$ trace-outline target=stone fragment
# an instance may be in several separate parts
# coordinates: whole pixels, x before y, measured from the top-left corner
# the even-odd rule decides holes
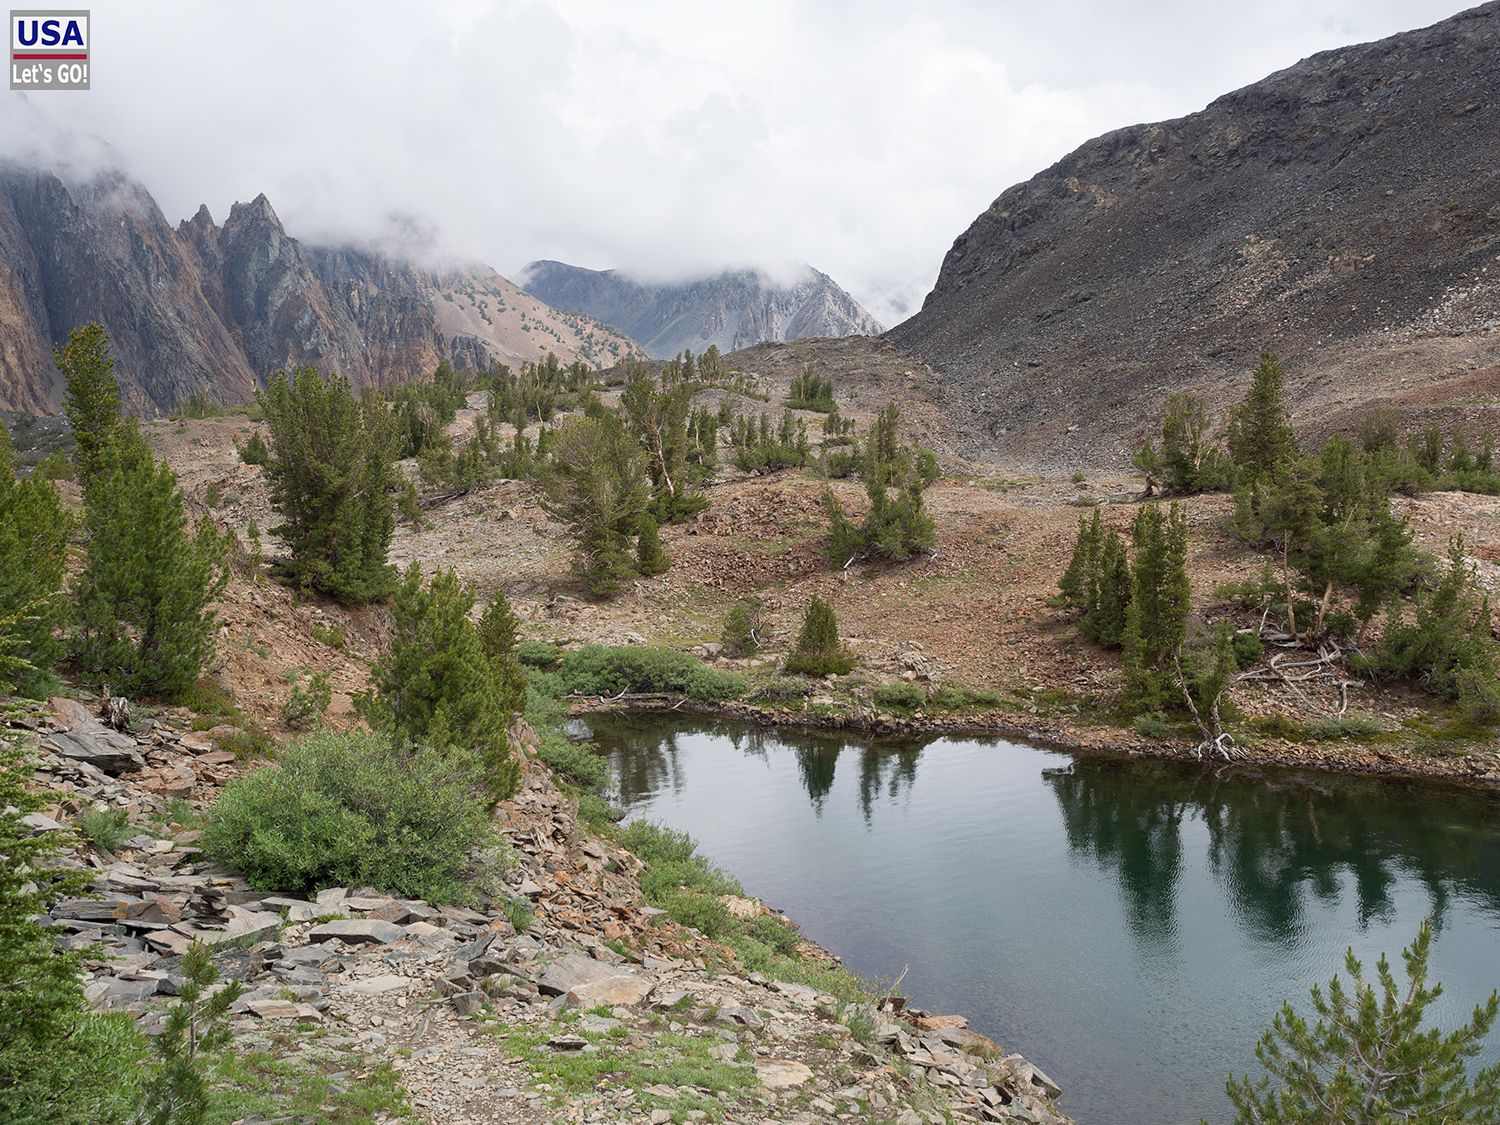
[[[757,1076],[763,1085],[773,1088],[788,1088],[802,1085],[812,1078],[812,1071],[806,1064],[792,1060],[765,1059],[754,1062]]]
[[[477,1014],[483,1009],[485,1001],[485,994],[479,991],[460,992],[451,998],[452,1005],[461,1015],[470,1016]]]
[[[405,928],[389,922],[369,919],[341,919],[323,923],[309,932],[308,941],[316,943],[336,938],[350,944],[389,944],[405,936]]]
[[[404,989],[412,983],[410,978],[397,975],[388,974],[362,979],[349,985],[349,991],[368,996],[380,995],[400,989]]]

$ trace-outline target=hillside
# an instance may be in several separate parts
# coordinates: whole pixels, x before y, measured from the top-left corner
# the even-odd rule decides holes
[[[886,337],[941,372],[944,408],[969,430],[969,449],[1060,467],[1122,460],[1169,390],[1192,389],[1219,405],[1239,394],[1260,349],[1275,349],[1287,363],[1294,405],[1310,430],[1347,422],[1381,397],[1483,426],[1500,390],[1500,109],[1500,4],[1489,3],[1424,30],[1317,55],[1178,120],[1124,128],[1091,141],[1027,182],[1009,188],[954,242],[922,310]]]
[[[61,390],[50,352],[76,325],[99,318],[110,332],[127,398],[134,409],[165,412],[199,390],[224,403],[247,400],[263,375],[290,364],[307,363],[342,372],[357,384],[383,383],[431,371],[441,359],[474,367],[539,359],[550,353],[608,366],[638,349],[623,335],[576,314],[555,312],[484,265],[425,269],[366,248],[308,246],[288,234],[266,196],[235,205],[221,227],[204,207],[174,230],[144,187],[115,172],[79,183],[12,165],[0,170],[0,408],[46,412],[57,407]]]
[[[797,283],[783,286],[765,274],[750,270],[729,271],[707,278],[674,284],[656,284],[636,280],[616,270],[594,271],[554,261],[536,261],[526,266],[520,279],[527,292],[556,308],[573,310],[618,328],[640,343],[653,358],[667,358],[687,349],[699,353],[712,344],[725,353],[760,343],[805,338],[879,334],[882,326],[830,277],[810,267]]]

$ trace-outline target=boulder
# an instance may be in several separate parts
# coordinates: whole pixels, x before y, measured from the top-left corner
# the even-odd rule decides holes
[[[620,974],[620,969],[579,954],[567,954],[551,962],[537,982],[540,991],[545,995],[564,995],[577,986]]]
[[[57,731],[44,736],[43,745],[71,760],[88,764],[112,776],[139,770],[146,764],[134,739],[117,733],[90,719],[91,727],[78,726],[68,731]]]
[[[654,983],[634,973],[626,971],[617,971],[613,975],[577,985],[566,993],[566,1002],[571,1007],[620,1006],[634,1006],[644,1001],[651,993]]]

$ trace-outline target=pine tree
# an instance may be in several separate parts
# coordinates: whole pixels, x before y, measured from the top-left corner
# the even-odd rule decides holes
[[[1257,1081],[1231,1077],[1225,1088],[1236,1109],[1236,1125],[1381,1125],[1400,1121],[1479,1125],[1500,1120],[1500,1064],[1472,1067],[1500,1010],[1500,996],[1493,992],[1484,1004],[1475,1006],[1471,1020],[1449,1032],[1424,1025],[1427,1010],[1442,994],[1441,984],[1428,981],[1431,926],[1425,919],[1413,944],[1402,952],[1408,983],[1399,986],[1384,954],[1377,963],[1375,981],[1369,981],[1351,947],[1345,957],[1348,984],[1335,975],[1326,989],[1315,985],[1310,993],[1316,1020],[1311,1025],[1287,1002],[1256,1046],[1256,1056],[1268,1074]]]
[[[763,641],[762,607],[758,599],[752,597],[738,600],[726,616],[721,633],[721,642],[738,656],[749,656],[758,651]]]
[[[1276,356],[1266,351],[1262,355],[1245,400],[1231,412],[1228,431],[1228,443],[1230,456],[1242,480],[1264,480],[1274,475],[1280,462],[1297,454],[1297,446],[1286,401],[1284,374]]]
[[[497,589],[482,614],[477,627],[481,646],[490,663],[492,674],[499,685],[502,709],[510,716],[525,711],[527,684],[524,670],[514,654],[514,647],[518,640],[520,623],[503,590]]]
[[[1077,534],[1069,563],[1059,581],[1060,596],[1064,605],[1072,609],[1082,611],[1087,609],[1090,603],[1087,592],[1096,570],[1098,554],[1103,534],[1099,510],[1095,508],[1090,517],[1080,516]]]
[[[1125,545],[1119,534],[1112,529],[1102,538],[1095,567],[1091,576],[1088,605],[1080,622],[1080,630],[1086,638],[1103,647],[1116,648],[1123,643],[1132,593],[1133,578]]]
[[[648,512],[642,516],[637,538],[637,560],[636,569],[641,576],[651,576],[665,572],[672,565],[661,543],[658,526],[654,517]]]
[[[552,458],[542,479],[543,509],[566,525],[574,542],[573,569],[591,595],[606,598],[635,573],[631,549],[645,508],[644,459],[638,444],[613,412],[570,417],[556,428],[551,446]]]
[[[75,521],[63,508],[54,485],[35,476],[19,481],[15,478],[8,431],[0,423],[0,621],[9,621],[10,656],[26,664],[14,687],[31,694],[45,684],[47,673],[62,654],[62,646],[55,634],[68,608],[62,593],[68,539]]]
[[[1186,518],[1175,502],[1165,515],[1157,503],[1142,506],[1131,528],[1134,556],[1133,585],[1123,642],[1129,703],[1139,711],[1160,710],[1176,695],[1174,664],[1176,655],[1185,638],[1190,604],[1190,589],[1186,568]]]
[[[826,556],[832,565],[845,566],[854,559],[873,557],[901,562],[933,546],[935,532],[933,521],[924,508],[923,491],[931,483],[913,449],[898,440],[900,413],[895,404],[889,404],[877,417],[866,440],[863,473],[869,504],[863,525],[855,525],[844,514],[831,488],[824,489],[823,502],[831,522]]]
[[[841,645],[835,613],[828,603],[814,596],[806,608],[794,651],[787,658],[785,668],[787,672],[818,676],[847,673],[853,666],[853,657]]]
[[[208,519],[201,520],[194,535],[189,532],[182,494],[173,471],[165,462],[157,463],[143,437],[132,427],[122,427],[112,439],[85,494],[85,525],[88,535],[87,562],[78,584],[75,648],[80,668],[120,692],[175,698],[192,686],[212,659],[218,617],[209,607],[228,581],[227,544]]]
[[[93,322],[73,329],[67,344],[54,350],[55,363],[66,379],[64,408],[76,441],[74,459],[79,482],[86,487],[100,471],[105,450],[119,422],[121,401],[119,384],[113,371],[114,360],[110,353],[108,336],[101,323]]]
[[[1161,449],[1157,449],[1149,437],[1132,462],[1151,480],[1159,479],[1164,492],[1179,494],[1192,493],[1225,487],[1229,483],[1230,469],[1221,450],[1209,443],[1206,405],[1201,398],[1187,393],[1177,393],[1169,397],[1161,426]]]
[[[220,976],[205,946],[195,939],[188,948],[181,961],[182,976],[177,999],[167,1014],[166,1025],[153,1042],[158,1061],[152,1076],[147,1083],[141,1125],[197,1125],[205,1120],[209,1107],[208,1059],[211,1053],[228,1046],[233,1036],[228,1024],[228,1011],[242,993],[242,982],[232,979],[219,989],[214,987]]]
[[[520,776],[518,767],[510,752],[506,732],[510,718],[504,686],[494,669],[478,628],[468,616],[475,600],[452,570],[438,572],[427,586],[423,585],[420,564],[413,562],[405,572],[394,596],[391,650],[372,669],[373,693],[364,707],[372,721],[406,740],[475,753],[484,767],[486,793],[497,803],[513,793]],[[503,632],[492,619],[490,638],[492,642]]]
[[[311,366],[272,375],[258,398],[271,435],[271,455],[265,469],[272,500],[283,522],[271,530],[287,544],[292,556],[280,569],[287,579],[350,604],[387,598],[395,585],[395,571],[387,562],[388,545],[394,530],[394,477],[391,464],[392,424],[387,405],[371,397],[359,402],[342,376],[324,378]]]

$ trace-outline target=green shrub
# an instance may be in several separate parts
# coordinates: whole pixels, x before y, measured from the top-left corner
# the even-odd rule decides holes
[[[785,956],[793,956],[796,952],[799,936],[794,927],[771,915],[759,915],[748,923],[747,930],[749,936]]]
[[[738,698],[746,691],[743,677],[708,667],[687,653],[661,647],[588,645],[567,654],[562,661],[560,673],[564,690],[571,694],[611,696],[639,693],[679,693],[701,701],[717,702]]]
[[[764,626],[762,619],[762,608],[758,599],[753,597],[738,600],[726,616],[721,633],[720,642],[742,656],[752,655],[760,648]]]
[[[334,625],[328,626],[313,624],[311,631],[312,638],[317,642],[328,646],[340,652],[347,652],[348,648],[346,637],[341,627]]]
[[[946,711],[960,711],[973,708],[994,708],[1003,705],[1003,699],[999,693],[990,689],[975,689],[954,685],[944,685],[933,690],[928,696],[927,705],[930,709]]]
[[[547,671],[556,668],[562,659],[562,650],[555,644],[539,641],[518,641],[513,646],[512,653],[522,665]]]
[[[506,905],[506,917],[517,933],[523,933],[528,930],[534,919],[534,911],[531,905],[525,898],[515,897],[509,900]]]
[[[556,727],[538,731],[538,758],[556,774],[565,780],[585,790],[596,791],[607,782],[608,772],[605,761],[592,751],[592,743],[575,743]]]
[[[119,808],[100,809],[88,808],[81,814],[79,822],[81,832],[90,841],[106,851],[115,852],[129,839],[138,834],[138,830],[130,825],[127,810]]]
[[[261,433],[257,429],[243,447],[237,446],[237,450],[242,461],[247,464],[265,466],[270,458],[270,450]]]
[[[36,465],[31,478],[43,481],[73,480],[75,476],[74,468],[69,458],[63,452],[55,451],[42,458]]]
[[[1382,720],[1371,714],[1351,713],[1340,717],[1320,717],[1307,722],[1307,732],[1314,740],[1330,740],[1365,737],[1384,733],[1388,728]]]
[[[304,895],[329,886],[371,886],[385,893],[442,902],[470,897],[466,879],[474,849],[494,846],[496,840],[478,787],[482,771],[477,756],[454,750],[397,747],[386,735],[323,730],[303,737],[280,752],[278,766],[259,769],[227,785],[213,809],[204,841],[209,853],[241,870],[256,889]]]
[[[1295,720],[1279,714],[1269,714],[1255,717],[1250,724],[1254,731],[1265,736],[1295,742],[1305,741],[1309,735],[1307,727]]]
[[[1178,737],[1181,733],[1180,726],[1162,712],[1148,712],[1136,716],[1132,722],[1132,730],[1143,737],[1159,741]]]
[[[882,684],[874,690],[874,698],[877,704],[887,708],[911,711],[923,706],[927,700],[926,692],[914,684],[901,682]]]
[[[295,730],[306,729],[323,717],[331,703],[332,692],[327,673],[321,672],[312,675],[304,685],[299,678],[281,709],[283,721],[288,728]]]

